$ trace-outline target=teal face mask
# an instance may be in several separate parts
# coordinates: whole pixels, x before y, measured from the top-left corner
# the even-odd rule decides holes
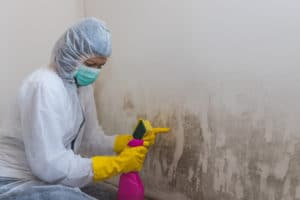
[[[100,69],[93,68],[85,66],[86,65],[81,65],[76,72],[74,76],[77,84],[80,86],[86,86],[91,84],[95,82],[99,75],[100,71]]]

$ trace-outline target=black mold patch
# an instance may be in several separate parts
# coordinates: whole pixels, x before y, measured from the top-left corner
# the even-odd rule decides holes
[[[122,109],[125,111],[130,111],[134,110],[135,107],[132,99],[130,95],[128,94],[129,95],[125,95],[123,99],[123,104]]]

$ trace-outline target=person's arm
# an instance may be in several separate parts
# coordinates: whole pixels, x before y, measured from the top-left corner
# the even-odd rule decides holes
[[[88,86],[80,89],[80,98],[83,107],[85,119],[84,131],[83,136],[82,146],[83,150],[82,151],[91,155],[114,155],[114,147],[116,136],[109,136],[105,134],[102,128],[99,124],[97,116],[96,106],[95,104],[93,86]]]
[[[81,151],[91,156],[100,154],[104,155],[109,155],[114,153],[119,154],[127,147],[128,142],[132,140],[133,138],[131,134],[117,134],[113,136],[109,136],[105,134],[102,128],[99,124],[98,121],[93,88],[92,86],[88,86],[80,89],[80,98],[84,108],[85,115],[86,121],[84,128],[83,141],[81,147]],[[155,143],[156,133],[152,133],[147,135],[142,139],[151,145]]]
[[[25,147],[26,158],[33,174],[40,179],[48,183],[61,184],[76,187],[81,187],[90,183],[93,179],[93,175],[92,160],[88,158],[84,158],[79,155],[75,155],[71,149],[66,149],[63,139],[69,121],[64,117],[65,105],[63,94],[54,87],[50,88],[45,85],[39,84],[33,84],[28,88],[23,88],[23,93],[19,99],[20,107],[20,114],[22,127],[23,139]]]

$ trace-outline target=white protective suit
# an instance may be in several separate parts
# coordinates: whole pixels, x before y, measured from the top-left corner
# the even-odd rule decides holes
[[[108,57],[111,52],[111,44],[110,33],[104,24],[100,21],[94,18],[89,18],[83,20],[66,31],[56,44],[53,51],[50,65],[34,72],[24,80],[20,89],[9,126],[3,128],[0,140],[0,177],[7,177],[19,179],[19,182],[16,186],[24,185],[43,184],[61,184],[76,187],[82,187],[93,181],[93,171],[91,163],[91,159],[82,157],[78,152],[82,140],[86,140],[90,148],[99,155],[104,154],[112,154],[115,136],[105,136],[98,123],[92,85],[78,88],[73,77],[78,67],[85,59],[96,56],[101,56]]]

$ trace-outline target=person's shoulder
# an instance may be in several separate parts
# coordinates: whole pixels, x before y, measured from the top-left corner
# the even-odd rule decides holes
[[[26,91],[25,93],[29,92],[27,91],[32,91],[41,90],[45,92],[49,92],[53,93],[60,92],[64,89],[64,87],[62,79],[58,76],[56,72],[50,68],[44,67],[33,72],[23,80],[22,85],[19,92]]]
[[[60,77],[59,77],[55,71],[50,68],[45,67],[41,67],[43,68],[38,69],[30,74],[27,78],[26,77],[23,83],[25,84],[27,83],[39,85],[46,85],[57,84],[62,83],[62,81]]]
[[[33,72],[24,80],[18,93],[17,100],[20,105],[26,105],[33,106],[31,105],[40,106],[44,106],[44,109],[51,105],[51,109],[57,109],[59,110],[64,108],[66,104],[67,95],[65,87],[62,79],[58,76],[56,72],[50,69],[46,68],[42,68]]]

